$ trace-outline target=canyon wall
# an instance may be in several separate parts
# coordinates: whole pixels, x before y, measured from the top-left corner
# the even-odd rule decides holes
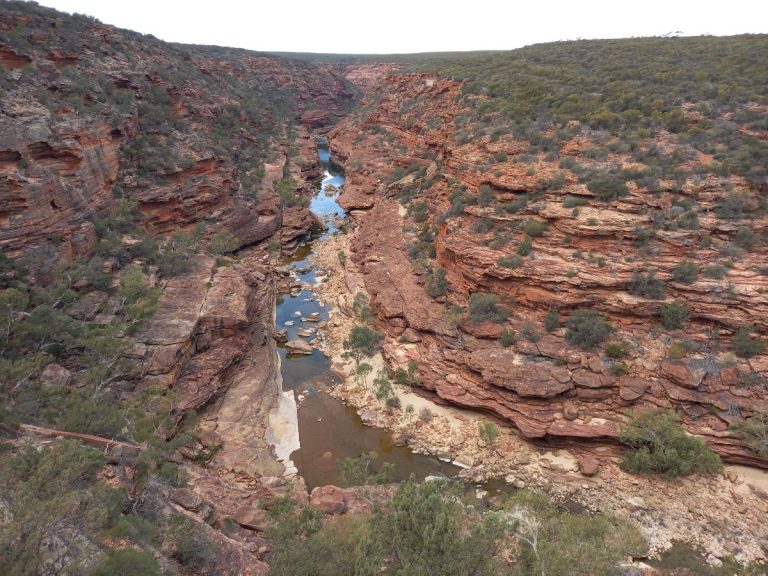
[[[330,134],[333,152],[351,167],[340,203],[350,211],[357,227],[351,244],[352,256],[362,268],[379,327],[387,333],[383,351],[393,367],[405,368],[411,360],[418,365],[417,385],[446,402],[492,414],[515,426],[526,437],[545,441],[614,442],[625,413],[639,407],[676,408],[690,432],[701,435],[727,461],[766,466],[768,462],[743,445],[730,426],[763,410],[768,361],[764,352],[746,359],[734,355],[730,341],[736,329],[753,324],[760,334],[768,329],[768,278],[764,270],[766,249],[738,250],[717,275],[699,274],[694,281],[676,278],[675,268],[688,259],[700,272],[724,258],[743,222],[719,218],[717,204],[732,186],[714,177],[688,179],[683,183],[662,180],[654,192],[629,182],[626,196],[603,202],[564,167],[568,158],[596,168],[604,164],[585,154],[591,143],[578,136],[562,145],[559,157],[524,157],[529,145],[510,134],[457,141],[457,120],[468,113],[461,84],[432,74],[393,74],[368,94],[358,113],[343,120]],[[591,308],[607,316],[614,328],[608,340],[621,346],[613,359],[601,346],[585,350],[568,342],[563,324],[544,330],[544,316],[553,309],[564,322],[578,308]],[[473,321],[466,308],[471,294],[496,294],[509,317],[502,321]],[[690,319],[679,329],[666,329],[660,321],[660,307],[673,301],[686,303]],[[654,222],[679,216],[686,199],[698,206],[697,227],[654,226]],[[664,283],[663,295],[642,296],[633,286],[639,269]],[[430,297],[428,290],[438,269],[445,271],[446,289]],[[748,221],[757,236],[764,234],[768,221],[763,214]],[[631,169],[632,158],[613,152],[609,160]],[[735,186],[747,197],[757,192],[738,178]],[[688,160],[689,166],[709,161],[702,154]],[[458,194],[470,199],[455,210]],[[531,243],[527,252],[517,248],[524,240]],[[481,190],[486,194],[485,202],[476,201]]]

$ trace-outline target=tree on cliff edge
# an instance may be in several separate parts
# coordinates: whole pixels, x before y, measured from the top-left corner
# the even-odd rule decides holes
[[[343,347],[345,351],[342,357],[354,359],[357,367],[363,358],[372,357],[380,348],[380,343],[382,338],[382,334],[367,326],[363,325],[358,325],[353,327],[348,338],[343,341]]]

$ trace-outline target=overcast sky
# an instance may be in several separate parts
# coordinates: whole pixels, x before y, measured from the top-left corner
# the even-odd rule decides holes
[[[674,32],[690,35],[708,34],[721,35],[768,32],[768,0],[702,0],[698,1],[650,0],[635,2],[584,0],[464,0],[386,0],[379,2],[340,0],[329,2],[301,0],[217,0],[211,1],[177,0],[39,0],[40,4],[66,11],[92,15],[106,23],[152,35],[167,41],[240,47],[263,51],[359,53],[393,53],[490,49],[509,49],[535,43],[582,38],[608,38],[663,35]]]

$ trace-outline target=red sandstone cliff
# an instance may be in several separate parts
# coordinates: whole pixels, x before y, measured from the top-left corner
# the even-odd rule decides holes
[[[690,284],[673,280],[673,268],[688,258],[702,268],[722,260],[722,250],[732,242],[739,224],[716,217],[714,204],[724,193],[724,183],[713,177],[677,183],[662,181],[659,194],[634,186],[618,201],[602,202],[557,162],[564,156],[597,167],[601,166],[584,155],[585,144],[576,139],[563,146],[559,159],[520,159],[528,145],[507,135],[493,141],[486,136],[462,144],[457,141],[457,120],[465,111],[459,84],[427,74],[393,75],[367,96],[367,114],[346,119],[330,132],[333,151],[351,167],[340,203],[351,211],[357,228],[351,244],[354,258],[362,267],[379,323],[389,334],[383,351],[392,365],[404,367],[411,359],[418,363],[419,384],[447,402],[493,413],[509,421],[527,437],[549,439],[612,440],[625,413],[638,406],[676,407],[689,430],[704,437],[726,460],[766,466],[766,461],[741,445],[729,425],[762,409],[768,358],[765,354],[742,360],[731,352],[730,337],[738,327],[754,323],[762,334],[768,329],[768,278],[763,270],[767,251],[760,247],[729,260],[725,278],[700,277]],[[548,334],[541,323],[547,310],[556,309],[563,319],[582,306],[605,312],[616,328],[609,342],[627,342],[627,356],[620,361],[607,357],[601,347],[585,351],[567,343],[562,326]],[[404,189],[426,204],[426,223],[435,227],[434,261],[408,257],[420,225],[405,215],[396,198]],[[451,315],[449,305],[466,306],[470,293],[493,292],[511,313],[507,322],[475,324],[466,316]],[[653,219],[675,218],[673,199],[692,198],[699,204],[699,226],[695,230],[657,227],[649,246],[638,240],[642,230],[653,229]],[[645,298],[629,291],[635,269],[652,267],[667,287],[662,299]],[[546,232],[532,238],[532,253],[509,267],[500,264],[524,237],[523,224],[532,219],[547,223]],[[658,322],[661,304],[675,300],[686,302],[691,317],[681,330],[667,330]],[[460,213],[450,212],[450,194],[463,187],[472,196],[485,184],[493,194],[490,206],[466,205]],[[426,290],[429,266],[444,268],[449,283],[446,295],[431,299]],[[515,344],[505,348],[499,341],[503,328],[518,334]],[[578,211],[562,205],[567,195],[585,199]],[[765,215],[749,221],[758,236],[768,225]],[[555,189],[545,183],[558,172],[565,172],[564,183]],[[493,208],[527,197],[514,212]],[[410,169],[406,176],[393,183],[392,173],[397,167]],[[630,167],[632,160],[614,153],[610,159]],[[756,192],[736,182],[747,198]],[[702,155],[688,162],[708,162]],[[524,332],[539,334],[526,340]]]

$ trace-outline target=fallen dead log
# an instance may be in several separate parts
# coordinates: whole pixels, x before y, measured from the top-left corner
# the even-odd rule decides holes
[[[20,424],[18,427],[19,431],[36,436],[48,438],[64,438],[77,440],[103,450],[104,454],[109,458],[110,462],[117,463],[125,463],[136,459],[140,453],[145,447],[139,444],[111,439],[89,434],[78,433],[46,428],[38,426],[25,424]]]

